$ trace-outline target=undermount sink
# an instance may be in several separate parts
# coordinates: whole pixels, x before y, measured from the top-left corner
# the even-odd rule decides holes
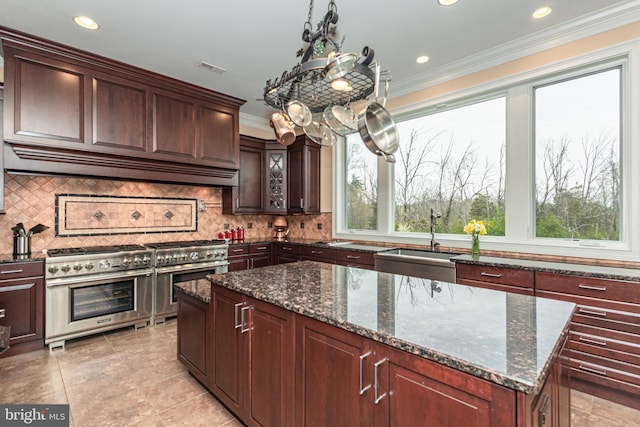
[[[349,241],[343,241],[333,240],[331,241],[319,241],[314,243],[319,244],[321,244],[329,246],[335,246],[348,245],[353,243]]]
[[[455,263],[450,259],[460,254],[445,252],[437,252],[425,250],[401,248],[377,253],[374,256],[375,269],[379,271],[451,282],[455,282]]]

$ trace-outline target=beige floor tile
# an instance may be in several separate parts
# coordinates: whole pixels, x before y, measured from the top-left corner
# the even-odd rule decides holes
[[[185,372],[182,372],[176,375],[171,376],[163,380],[141,385],[142,390],[147,394],[147,399],[160,411],[167,409],[182,403],[188,401],[208,392],[205,388],[200,385],[195,379]]]
[[[10,378],[3,376],[0,382],[0,388],[2,392],[0,396],[1,403],[30,403],[42,400],[44,396],[55,394],[64,393],[65,389],[62,377],[59,371],[50,371],[44,372],[40,375],[31,376],[23,378],[16,377]]]
[[[91,396],[83,400],[81,404],[74,403],[73,396],[69,393],[70,401],[70,409],[73,416],[74,422],[77,426],[89,427],[128,426],[132,424],[141,423],[150,418],[155,417],[156,411],[151,404],[147,401],[146,396],[140,389],[135,388],[128,391],[124,391],[113,396],[105,398],[91,398]]]
[[[189,401],[185,402],[161,412],[159,415],[164,419],[166,424],[172,426],[185,426],[212,427],[224,425],[234,418],[218,401],[207,393],[199,396]]]
[[[126,364],[118,354],[111,354],[106,356],[97,358],[92,360],[81,359],[82,361],[78,363],[73,363],[74,358],[67,360],[64,364],[60,362],[60,370],[66,386],[69,387],[88,382],[93,382],[97,378],[108,376],[115,377],[127,372],[127,368]]]
[[[8,381],[17,378],[24,378],[36,375],[41,375],[45,372],[54,371],[60,371],[56,357],[47,350],[42,350],[22,355],[14,356],[4,359],[0,366],[0,377],[4,381]]]
[[[593,404],[592,413],[605,420],[609,420],[615,425],[619,424],[624,425],[629,420],[636,419],[637,425],[640,425],[640,411],[635,410],[628,407],[600,399],[595,399]]]

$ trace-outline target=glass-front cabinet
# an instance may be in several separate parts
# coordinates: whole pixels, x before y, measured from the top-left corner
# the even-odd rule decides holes
[[[287,186],[287,167],[286,163],[287,159],[287,148],[279,144],[269,143],[265,143],[266,153],[266,190],[265,194],[266,200],[264,205],[266,213],[282,214],[286,214],[287,210],[287,196],[286,192]]]

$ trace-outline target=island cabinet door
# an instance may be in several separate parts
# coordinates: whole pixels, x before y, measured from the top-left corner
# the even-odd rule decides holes
[[[296,320],[296,412],[295,425],[302,427],[327,426],[338,427],[373,426],[372,369],[369,340],[348,332],[299,315]]]
[[[178,326],[177,357],[187,368],[191,374],[203,384],[209,385],[209,364],[210,356],[209,352],[210,348],[208,339],[209,335],[209,304],[205,303],[182,292],[178,292]]]
[[[293,320],[293,313],[270,304],[247,298],[245,302],[245,307],[249,307],[248,320],[245,316],[245,330],[249,329],[250,338],[249,351],[249,383],[245,385],[246,395],[246,403],[244,421],[248,426],[271,427],[294,427],[294,408],[293,341],[294,337]]]
[[[234,413],[241,416],[244,402],[244,385],[246,381],[247,361],[246,357],[248,341],[244,337],[241,321],[243,316],[241,312],[244,302],[242,296],[232,291],[217,287],[213,287],[211,306],[213,319],[211,342],[211,356],[210,391]]]
[[[408,353],[377,344],[373,360],[374,367],[373,396],[375,407],[375,427],[392,426],[413,426],[426,425],[442,427],[454,426],[477,427],[511,427],[516,426],[515,392],[473,376]]]

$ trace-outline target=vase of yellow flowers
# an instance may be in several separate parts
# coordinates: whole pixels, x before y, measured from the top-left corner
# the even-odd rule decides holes
[[[464,228],[465,233],[470,234],[472,238],[471,254],[474,256],[478,256],[480,253],[479,235],[486,235],[486,227],[482,221],[477,221],[473,218]]]

